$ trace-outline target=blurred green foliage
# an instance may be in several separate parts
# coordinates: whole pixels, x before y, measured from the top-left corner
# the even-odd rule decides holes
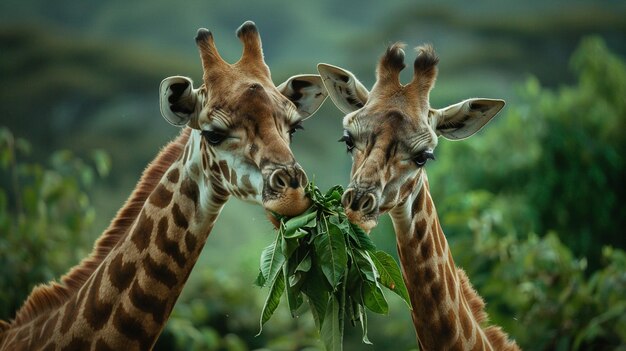
[[[88,163],[76,157],[68,150],[53,152],[47,165],[26,161],[31,148],[27,141],[17,138],[6,128],[0,128],[0,226],[0,266],[2,270],[0,277],[0,314],[4,319],[13,315],[36,284],[47,282],[58,277],[88,253],[87,249],[90,244],[85,239],[86,230],[92,225],[95,213],[86,191],[93,185],[94,178],[105,176],[109,170],[109,157],[102,151],[94,151]]]
[[[519,88],[522,101],[508,108],[505,115],[497,117],[493,127],[478,136],[480,143],[443,143],[437,151],[444,164],[428,174],[433,178],[435,197],[441,198],[440,205],[444,223],[453,225],[456,232],[467,232],[466,222],[467,216],[456,217],[459,209],[476,201],[489,202],[501,210],[506,218],[505,230],[523,235],[529,232],[543,233],[555,230],[563,242],[578,256],[587,256],[593,269],[598,266],[603,246],[608,244],[619,247],[626,247],[626,236],[621,234],[626,222],[626,189],[623,185],[625,173],[626,138],[622,137],[626,124],[626,66],[622,60],[610,52],[599,38],[590,38],[583,41],[571,60],[572,66],[579,76],[578,84],[553,90],[542,88],[536,79],[532,78]],[[456,170],[464,172],[461,180]]]

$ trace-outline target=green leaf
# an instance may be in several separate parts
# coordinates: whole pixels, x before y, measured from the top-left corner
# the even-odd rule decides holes
[[[360,322],[362,330],[362,342],[370,345],[372,344],[368,337],[367,332],[367,314],[363,305],[362,295],[354,296],[352,301],[354,313],[356,316],[355,323],[358,319]]]
[[[310,270],[312,262],[311,257],[307,254],[304,258],[298,265],[295,270],[295,272],[307,272]]]
[[[278,250],[275,248],[280,244],[281,235],[280,230],[274,242],[268,246],[264,249],[261,255],[260,264],[260,268],[266,281],[273,282],[280,269],[280,268],[285,261],[285,256]]]
[[[340,200],[343,193],[343,189],[341,185],[337,185],[333,186],[326,192],[324,197],[328,199],[335,199]],[[339,196],[337,199],[337,195]]]
[[[349,234],[356,242],[359,248],[369,251],[375,251],[376,247],[368,234],[364,232],[361,228],[354,224],[350,224],[350,229]]]
[[[284,224],[285,236],[289,237],[293,233],[299,228],[301,228],[306,225],[310,222],[315,220],[317,213],[316,211],[308,212],[308,211],[303,214],[296,217],[291,218]],[[315,226],[315,224],[312,225]]]
[[[281,238],[281,251],[285,258],[290,258],[294,252],[298,249],[299,245],[298,240],[292,239],[294,240],[289,240],[284,238]]]
[[[375,313],[384,314],[388,314],[388,304],[380,287],[375,283],[368,281],[364,281],[362,288],[363,300],[366,307]]]
[[[392,256],[383,251],[378,250],[373,255],[369,255],[374,263],[379,274],[379,279],[380,283],[402,298],[412,310],[412,308],[410,300],[406,285],[405,285],[401,271],[398,265]]]
[[[362,278],[378,285],[378,281],[379,275],[375,265],[368,252],[358,251],[354,254],[354,262]]]
[[[367,314],[362,305],[358,305],[358,306],[360,313],[360,319],[362,331],[362,342],[366,344],[372,345],[372,343],[369,339],[367,333]]]
[[[296,239],[301,238],[309,234],[310,233],[302,228],[298,228],[294,231],[289,233],[286,232],[286,234],[284,236],[285,239]]]
[[[342,350],[343,342],[343,328],[340,317],[341,307],[339,302],[336,296],[331,295],[328,302],[328,306],[321,328],[320,335],[327,351],[333,351]]]
[[[320,233],[316,238],[314,242],[315,248],[322,271],[333,288],[336,288],[338,284],[341,280],[346,270],[347,264],[347,259],[346,246],[343,233],[341,231],[336,225],[327,225],[326,230]]]
[[[306,276],[300,272],[297,272],[292,275],[291,274],[288,278],[288,290],[292,290],[290,288],[294,287],[298,284],[302,282],[302,279]]]
[[[328,290],[329,288],[325,278],[318,268],[318,265],[313,265],[307,276],[307,280],[303,283],[302,290],[309,300],[309,303],[318,331],[321,331],[321,326],[324,320],[328,303],[328,297],[329,295]]]
[[[303,298],[300,291],[299,287],[300,279],[297,279],[292,285],[292,280],[289,273],[287,265],[283,265],[283,272],[285,281],[289,281],[289,284],[285,284],[285,290],[287,297],[289,308],[293,317],[295,317],[295,311],[301,306],[303,302]]]
[[[266,282],[265,278],[262,272],[260,270],[259,273],[257,277],[253,283],[259,287],[264,287]]]
[[[263,326],[271,317],[278,306],[280,301],[281,297],[285,291],[285,282],[283,274],[278,274],[273,282],[272,282],[269,293],[264,304],[261,316],[259,334],[258,332],[257,336],[261,334]]]

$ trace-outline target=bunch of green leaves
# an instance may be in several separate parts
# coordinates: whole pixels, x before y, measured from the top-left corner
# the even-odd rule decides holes
[[[291,218],[276,216],[280,224],[274,241],[262,251],[260,262],[260,272],[256,281],[257,286],[269,286],[269,293],[263,307],[260,326],[269,320],[279,304],[282,295],[286,294],[290,311],[294,317],[306,300],[325,346],[329,350],[342,350],[344,327],[344,320],[349,319],[353,326],[360,323],[363,333],[363,342],[370,344],[367,335],[367,319],[366,308],[375,313],[388,314],[388,304],[383,292],[384,287],[399,295],[410,306],[408,293],[399,268],[393,257],[385,252],[378,250],[365,232],[348,220],[341,204],[342,186],[334,186],[324,194],[310,182],[306,191],[314,204],[301,215]]]

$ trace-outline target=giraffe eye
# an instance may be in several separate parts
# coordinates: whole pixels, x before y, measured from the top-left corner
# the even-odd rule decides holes
[[[353,152],[351,151],[355,148],[354,141],[350,133],[346,130],[344,130],[343,135],[338,141],[341,142],[345,142],[347,148],[347,152]]]
[[[213,130],[202,130],[202,135],[207,142],[211,145],[213,146],[217,146],[218,145],[228,137],[228,135],[225,131]]]
[[[413,159],[414,161],[418,167],[422,167],[427,163],[428,159],[436,160],[435,159],[435,157],[432,151],[433,150],[426,150],[421,152]]]

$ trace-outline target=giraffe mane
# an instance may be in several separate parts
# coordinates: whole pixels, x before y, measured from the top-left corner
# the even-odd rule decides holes
[[[461,287],[461,293],[470,308],[471,313],[477,322],[482,328],[488,341],[494,350],[519,350],[517,344],[509,339],[508,335],[498,326],[485,326],[488,322],[488,316],[484,309],[485,305],[483,300],[472,286],[467,275],[463,269],[456,267],[457,273]]]
[[[41,284],[35,287],[22,306],[17,312],[11,326],[16,326],[32,320],[43,313],[59,307],[81,288],[120,240],[125,236],[139,214],[147,198],[157,185],[167,170],[181,155],[190,135],[190,128],[184,128],[177,138],[163,147],[155,159],[147,166],[134,190],[102,235],[98,238],[90,255],[84,259],[67,273],[61,277],[61,282],[52,281],[46,284]],[[2,329],[8,329],[7,323],[0,320],[0,341],[2,337]]]

